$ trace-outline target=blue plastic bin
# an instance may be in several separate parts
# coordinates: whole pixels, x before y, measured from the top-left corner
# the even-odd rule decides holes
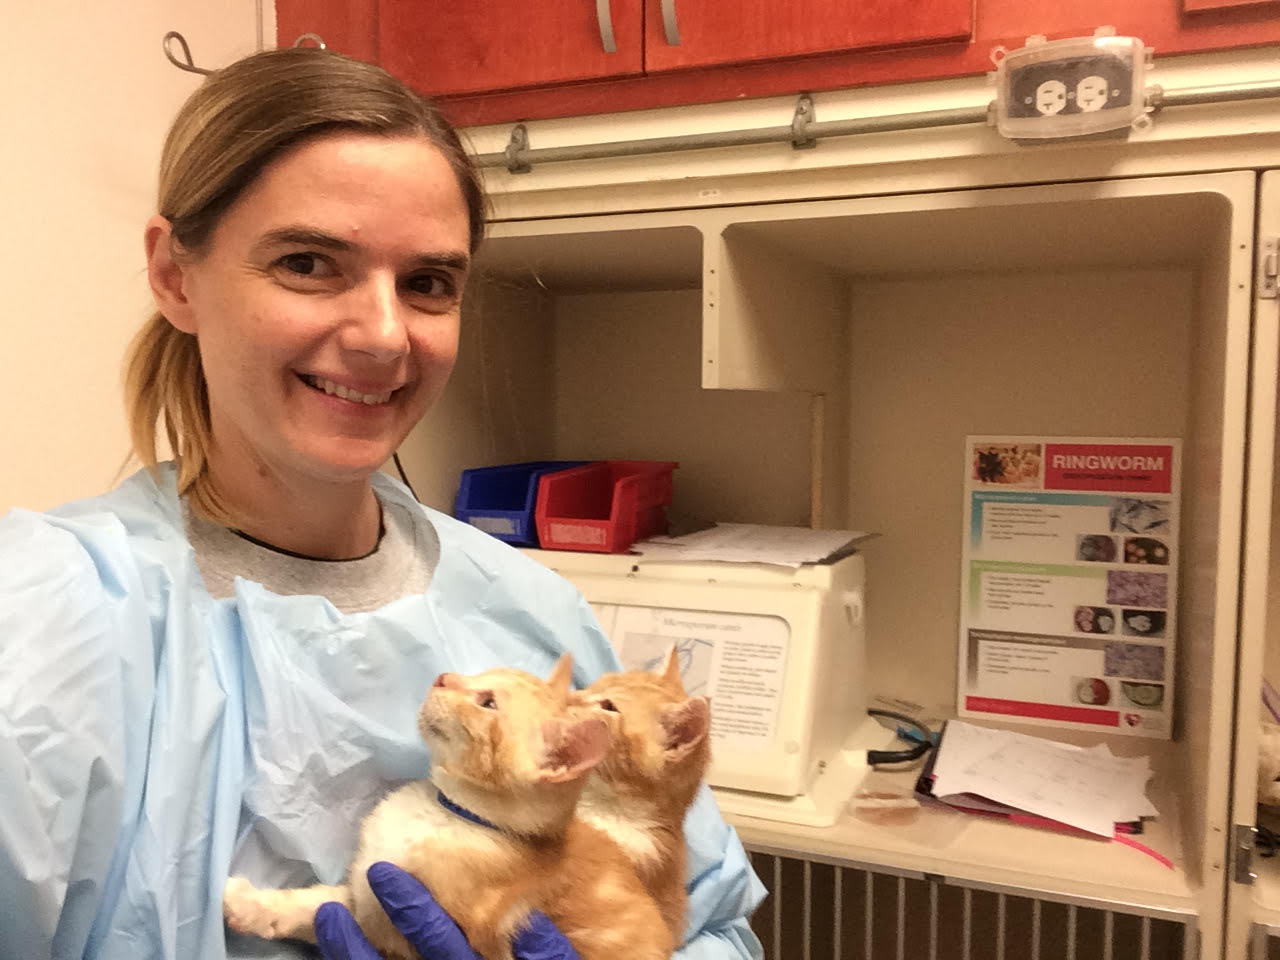
[[[456,517],[508,543],[525,546],[538,546],[538,541],[534,514],[539,480],[543,475],[580,466],[589,461],[535,461],[529,462],[469,469],[462,472],[454,511]]]

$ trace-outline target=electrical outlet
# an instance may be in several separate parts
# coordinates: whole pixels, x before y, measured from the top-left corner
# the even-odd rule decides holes
[[[1062,112],[1066,105],[1067,93],[1066,85],[1060,79],[1050,79],[1042,82],[1036,87],[1034,99],[1030,96],[1024,97],[1024,103],[1028,105],[1034,103],[1035,111],[1038,115],[1051,116]]]
[[[1081,114],[1123,108],[1133,101],[1133,62],[1130,56],[1110,53],[1050,60],[1009,68],[1008,86],[1010,95],[1009,115],[1014,118]]]
[[[997,97],[994,121],[1001,133],[1013,139],[1056,139],[1094,134],[1126,128],[1146,117],[1144,77],[1149,52],[1137,38],[1116,36],[1104,32],[1089,38],[1076,38],[1047,42],[1041,37],[1030,38],[1026,47],[1006,53],[997,65]]]

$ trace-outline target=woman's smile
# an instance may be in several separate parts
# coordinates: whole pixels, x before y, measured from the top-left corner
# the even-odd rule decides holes
[[[330,379],[307,374],[298,374],[299,378],[308,386],[327,395],[336,397],[352,404],[362,404],[368,406],[379,406],[387,404],[399,387],[377,392],[364,392],[354,387]]]

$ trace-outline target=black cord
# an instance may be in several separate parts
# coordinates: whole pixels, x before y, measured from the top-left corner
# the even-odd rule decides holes
[[[933,746],[931,732],[925,724],[906,715],[892,711],[871,708],[867,711],[869,715],[894,719],[916,728],[921,734],[921,742],[908,749],[900,750],[867,750],[867,760],[870,765],[910,761],[919,758]]]
[[[421,502],[407,476],[401,463],[398,452],[393,452],[393,460],[401,478],[404,483],[416,500]]]

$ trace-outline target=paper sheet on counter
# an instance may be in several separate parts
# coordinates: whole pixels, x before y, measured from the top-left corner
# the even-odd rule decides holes
[[[656,537],[634,544],[632,550],[648,560],[690,562],[714,561],[744,563],[763,563],[797,567],[807,563],[820,562],[877,535],[863,532],[844,530],[817,530],[801,527],[729,523],[721,523],[709,529],[678,537]]]
[[[1108,838],[1115,834],[1115,825],[1158,814],[1145,795],[1145,786],[1152,774],[1148,757],[1115,757],[1104,744],[1087,749],[1027,735],[981,727],[956,720],[949,721],[934,766],[933,794],[939,798],[960,793],[969,793]]]

